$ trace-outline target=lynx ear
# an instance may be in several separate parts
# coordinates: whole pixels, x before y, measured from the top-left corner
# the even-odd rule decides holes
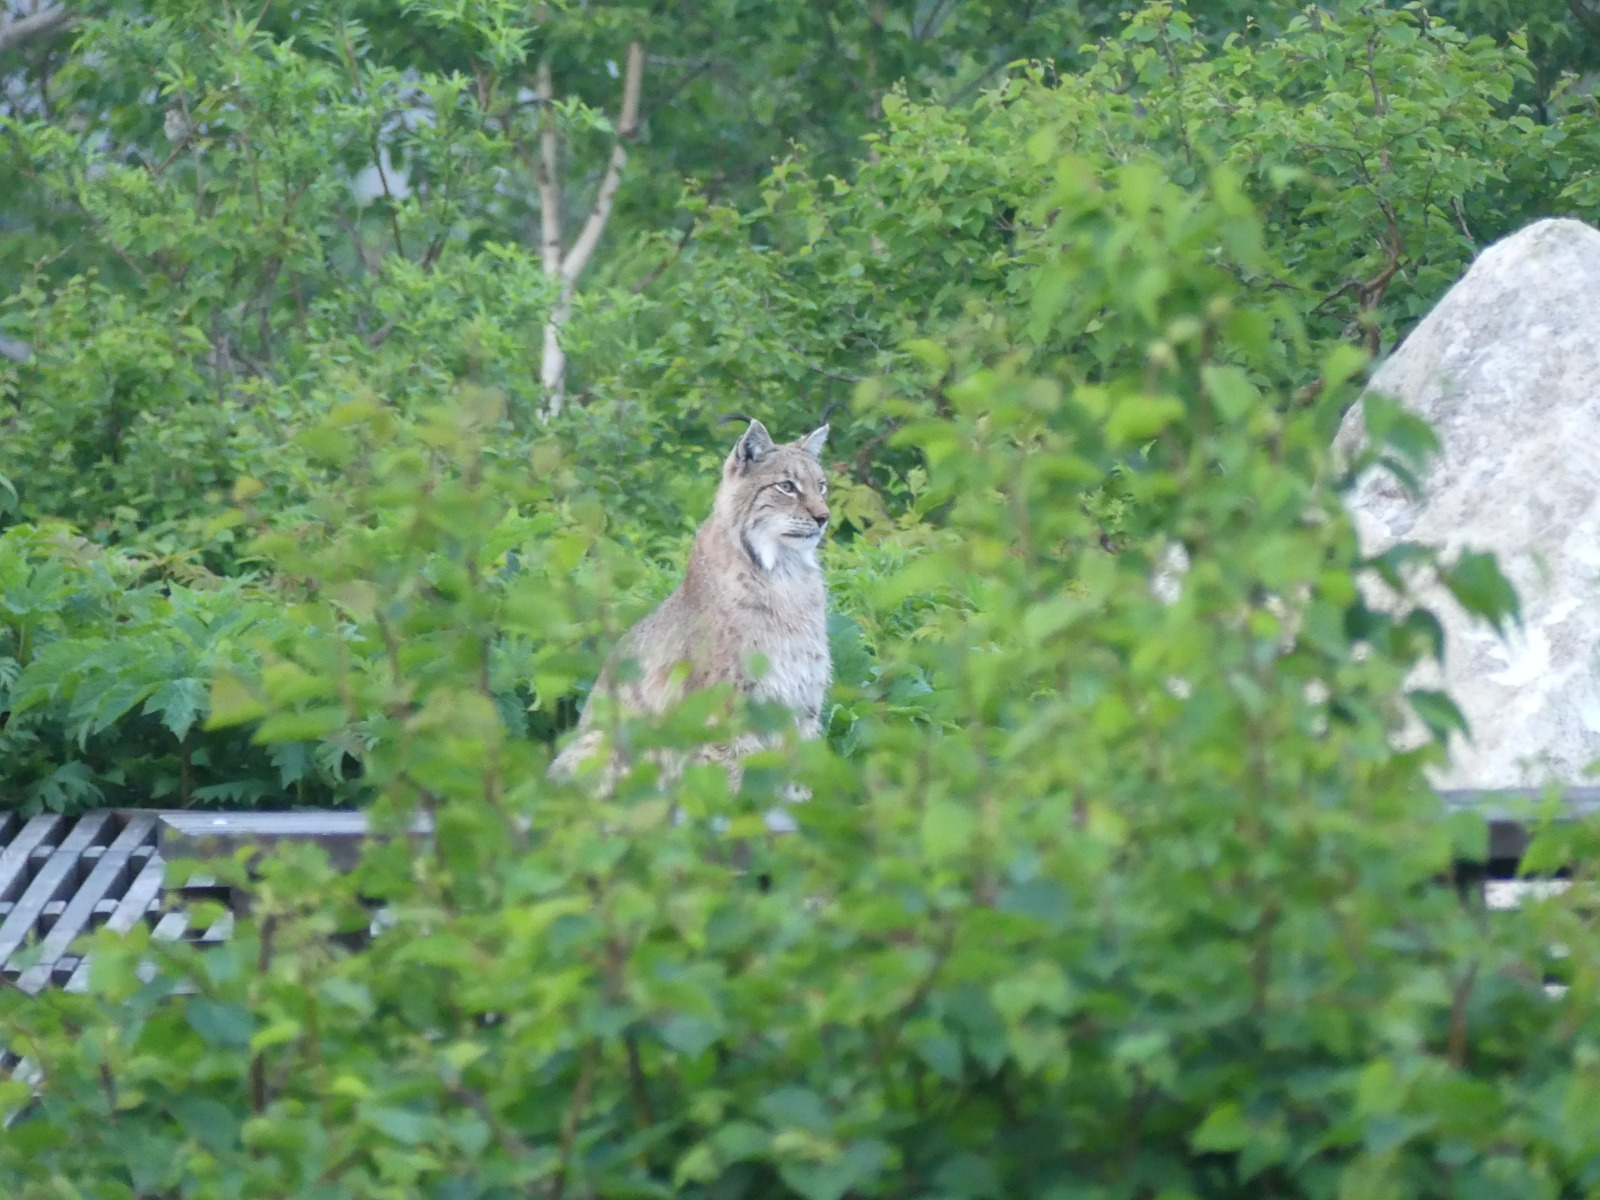
[[[826,442],[831,427],[825,423],[799,441],[799,445],[810,456],[820,461],[822,450]]]
[[[736,445],[733,454],[734,460],[741,465],[753,465],[762,461],[775,449],[775,445],[766,427],[758,420],[752,419],[747,429]]]

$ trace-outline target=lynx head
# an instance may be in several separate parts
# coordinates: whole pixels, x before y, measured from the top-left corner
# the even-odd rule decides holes
[[[830,428],[825,424],[794,443],[776,444],[762,423],[753,419],[727,458],[714,506],[714,513],[738,539],[744,551],[760,569],[769,572],[799,566],[816,568],[817,550],[828,521],[827,486],[819,459]]]

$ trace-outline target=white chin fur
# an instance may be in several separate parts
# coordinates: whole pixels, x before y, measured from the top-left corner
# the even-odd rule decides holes
[[[750,531],[745,538],[749,551],[764,571],[771,572],[787,567],[800,566],[814,568],[818,567],[817,548],[819,539],[804,539],[788,537],[776,529],[768,527],[760,527]]]
[[[762,569],[770,572],[774,569],[784,552],[781,536],[769,529],[763,527],[752,530],[746,537],[748,547]]]

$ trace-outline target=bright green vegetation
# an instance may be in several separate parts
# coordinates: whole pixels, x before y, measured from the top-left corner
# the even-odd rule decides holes
[[[0,1193],[34,1197],[498,1200],[521,1196],[1218,1198],[1580,1197],[1600,1181],[1600,945],[1569,896],[1487,923],[1437,882],[1483,830],[1441,820],[1421,775],[1458,719],[1446,696],[1413,696],[1435,740],[1406,754],[1389,746],[1408,669],[1438,646],[1428,613],[1376,614],[1358,595],[1362,560],[1326,448],[1374,350],[1392,347],[1488,242],[1541,215],[1593,215],[1600,172],[1582,5],[1195,4],[936,3],[649,5],[342,1],[292,7],[115,3],[0,52],[0,530],[0,802],[33,811],[122,806],[365,805],[380,825],[421,807],[438,822],[435,848],[413,860],[397,842],[342,879],[309,850],[267,862],[249,921],[211,950],[102,939],[92,996],[0,997],[0,1034],[45,1067],[41,1105],[0,1138]],[[753,848],[767,886],[729,870],[729,838],[753,836],[789,762],[756,763],[737,797],[714,769],[690,773],[672,809],[643,771],[605,804],[543,783],[543,766],[615,633],[667,592],[744,413],[791,437],[832,405],[835,537],[828,549],[837,681],[827,740],[796,756],[814,795],[799,835]],[[1494,622],[1516,609],[1490,562],[1444,565],[1461,602]],[[1414,463],[1428,433],[1376,407],[1374,454]],[[640,745],[701,739],[711,698],[632,736]],[[327,941],[369,920],[357,896],[387,904],[395,926],[360,952]],[[1176,600],[1151,595],[1150,571],[1176,541],[1191,561]],[[644,70],[613,203],[609,173],[635,62]],[[1538,985],[1554,940],[1570,990],[1557,1004]],[[567,359],[551,387],[547,327]]]

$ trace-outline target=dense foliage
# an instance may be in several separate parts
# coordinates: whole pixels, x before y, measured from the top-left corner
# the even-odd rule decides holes
[[[0,1082],[0,1193],[21,1198],[800,1197],[1569,1197],[1596,1188],[1600,951],[1574,891],[1491,921],[1439,882],[1483,845],[1481,822],[1443,820],[1422,774],[1460,720],[1447,696],[1405,691],[1410,667],[1440,649],[1429,613],[1371,611],[1355,580],[1428,557],[1414,548],[1362,558],[1327,445],[1374,352],[1392,348],[1484,244],[1539,215],[1590,213],[1600,182],[1583,5],[1144,5],[932,3],[674,5],[316,1],[290,9],[115,0],[0,48],[0,802],[29,812],[132,805],[363,805],[383,830],[426,811],[437,836],[377,843],[348,876],[305,847],[264,860],[231,940],[201,947],[97,935],[88,995],[0,993],[0,1040],[30,1055],[37,1082]],[[765,755],[732,796],[720,771],[695,769],[667,796],[643,767],[607,802],[544,781],[547,758],[617,633],[670,589],[742,413],[789,437],[832,408],[835,535],[827,553],[836,680],[825,741]],[[1495,622],[1516,612],[1490,561],[1438,564],[1464,606]],[[1429,449],[1427,431],[1374,401],[1370,457],[1403,472]],[[624,731],[636,747],[707,738],[713,696]],[[812,788],[798,834],[769,841],[760,816],[793,773]],[[1408,706],[1430,739],[1402,753],[1391,738]]]

